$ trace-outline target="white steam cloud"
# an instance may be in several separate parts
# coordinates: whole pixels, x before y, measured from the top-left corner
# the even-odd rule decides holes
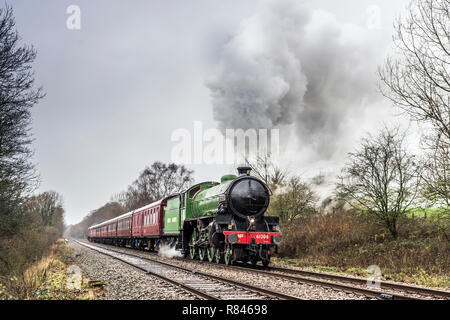
[[[175,246],[171,246],[169,245],[163,244],[159,250],[158,251],[158,255],[163,257],[170,258],[178,257],[182,257],[182,256],[181,252],[175,249]]]
[[[223,48],[220,61],[207,83],[212,95],[214,117],[219,123],[221,128],[270,128],[288,125],[293,125],[301,143],[310,145],[321,158],[330,158],[334,153],[342,137],[349,133],[346,125],[349,119],[360,116],[363,106],[374,100],[376,89],[376,68],[381,49],[375,46],[375,32],[358,26],[340,23],[333,15],[322,11],[312,10],[297,1],[277,0],[265,2],[256,14],[242,21],[237,32]]]

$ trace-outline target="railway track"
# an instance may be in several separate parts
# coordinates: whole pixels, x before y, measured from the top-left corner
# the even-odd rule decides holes
[[[368,287],[368,279],[310,271],[284,268],[271,266],[267,267],[256,265],[256,266],[248,264],[244,266],[243,264],[230,266],[218,265],[228,268],[250,272],[255,272],[271,276],[275,276],[289,280],[312,284],[350,292],[354,292],[379,299],[398,300],[423,299],[431,298],[444,299],[450,299],[450,292],[442,290],[420,287],[411,285],[380,281],[378,283],[380,288],[376,289],[374,285]],[[347,285],[350,283],[358,287]],[[411,296],[404,294],[410,294]]]
[[[229,268],[246,272],[253,272],[276,278],[281,278],[287,280],[310,285],[316,285],[334,290],[343,291],[349,293],[356,293],[371,298],[383,300],[416,300],[421,299],[420,297],[408,296],[403,294],[381,291],[365,288],[358,282],[358,286],[350,285],[340,282],[327,281],[312,277],[294,276],[283,274],[278,271],[283,268],[278,268],[277,272],[269,271],[273,268],[255,268],[252,266],[232,266],[218,265],[214,263],[210,263],[223,268]],[[367,281],[366,279],[363,284],[366,285]],[[202,262],[206,264],[210,262]]]
[[[322,286],[334,289],[342,290],[348,292],[355,292],[370,297],[381,299],[398,300],[402,300],[434,298],[450,300],[450,292],[442,290],[422,287],[412,285],[395,283],[382,281],[378,281],[378,290],[374,284],[370,286],[368,284],[368,279],[325,273],[303,270],[284,268],[271,266],[265,267],[259,265],[243,264],[227,266],[211,262],[204,261],[201,263],[206,263],[221,267],[228,268],[250,272],[254,271],[263,274],[271,276],[277,276],[285,279]],[[349,283],[359,286],[358,287],[348,286]],[[408,296],[404,294],[410,294],[414,296]]]
[[[316,285],[320,285],[328,288],[340,290],[347,292],[353,292],[377,299],[450,299],[450,292],[442,290],[422,287],[412,285],[395,283],[382,281],[379,282],[379,288],[368,287],[367,283],[367,279],[311,271],[292,269],[277,267],[266,267],[249,265],[241,266],[243,265],[229,266],[221,265],[204,261],[201,263],[210,264],[224,268],[229,268],[251,272],[256,272],[272,276],[277,276],[289,280]],[[179,260],[186,261],[184,259]]]
[[[385,300],[400,300],[423,299],[431,297],[441,299],[450,299],[450,292],[445,291],[414,286],[403,284],[399,284],[379,281],[379,289],[375,289],[374,286],[368,287],[367,283],[367,279],[350,277],[339,275],[328,274],[317,272],[284,268],[276,267],[271,267],[255,266],[248,264],[234,265],[228,266],[219,264],[212,262],[202,261],[205,263],[224,268],[229,268],[237,270],[241,270],[247,272],[253,272],[266,275],[307,284],[316,285],[332,289],[344,291],[350,293],[357,293],[368,297]]]
[[[219,277],[165,262],[160,261],[132,254],[109,249],[85,243],[77,240],[72,240],[83,246],[115,259],[147,273],[155,276],[173,285],[177,286],[202,299],[213,300],[227,300],[240,299],[244,300],[249,299],[294,300],[300,300],[299,298],[232,280]]]
[[[446,299],[446,295],[441,295],[442,291],[421,288],[425,291],[415,290],[415,286],[399,285],[387,286],[385,282],[377,289],[367,286],[367,279],[363,279],[340,276],[334,277],[332,275],[306,271],[304,274],[301,270],[295,270],[276,267],[262,268],[235,266],[226,266],[230,268],[241,270],[249,272],[255,272],[266,275],[306,284],[317,285],[328,288],[347,292],[360,294],[369,297],[384,300],[420,300],[432,297]]]
[[[343,281],[348,278],[341,275],[335,278],[330,277],[325,280],[321,278],[322,273],[318,273],[306,271],[302,276],[302,271],[297,272],[297,270],[274,267],[265,268],[258,266],[253,266],[249,265],[243,266],[229,266],[203,261],[202,264],[210,264],[216,267],[227,269],[227,268],[252,273],[262,274],[267,276],[305,284],[319,286],[348,293],[358,294],[370,298],[392,300],[401,300],[424,299],[423,294],[417,294],[417,292],[412,293],[417,296],[407,295],[397,292],[377,290],[365,287],[368,279],[359,279],[365,281],[352,282],[353,286],[348,283],[355,278],[349,277],[347,281]],[[141,251],[141,255],[131,253],[127,253],[128,255],[145,259],[154,260],[147,257],[143,257]],[[179,261],[194,263],[197,261],[181,259],[180,257]],[[149,252],[146,252],[146,256],[153,254]],[[120,253],[120,251],[109,249],[109,250]],[[132,250],[129,247],[124,249]],[[398,292],[399,288],[395,288]],[[402,292],[406,292],[406,290],[402,290]],[[387,289],[383,287],[382,290]],[[416,288],[411,286],[409,287]]]
[[[262,268],[257,266],[258,271],[268,271],[273,273],[288,274],[302,276],[309,278],[319,278],[331,281],[337,281],[345,283],[353,283],[360,286],[367,286],[368,279],[352,277],[340,275],[325,273],[310,271],[276,267]],[[412,285],[395,283],[382,281],[379,281],[379,289],[385,292],[395,290],[415,295],[443,299],[450,299],[450,292],[442,290],[421,287]]]

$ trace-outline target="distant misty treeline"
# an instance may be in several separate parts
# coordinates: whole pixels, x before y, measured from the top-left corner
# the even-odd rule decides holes
[[[193,183],[193,171],[188,169],[182,165],[178,165],[171,163],[167,164],[160,162],[155,162],[147,167],[141,172],[136,180],[124,191],[112,197],[110,201],[100,208],[92,211],[79,223],[68,228],[65,234],[69,237],[83,238],[87,236],[87,231],[89,226],[96,224],[115,217],[121,214],[138,208],[161,199],[175,193],[181,192]]]

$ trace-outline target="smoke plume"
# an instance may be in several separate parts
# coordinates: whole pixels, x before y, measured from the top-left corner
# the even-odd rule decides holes
[[[297,1],[278,0],[265,2],[256,14],[242,21],[236,33],[222,49],[220,61],[207,83],[212,95],[213,113],[221,128],[270,128],[291,125],[299,138],[299,143],[308,144],[323,158],[330,158],[336,149],[339,139],[349,133],[346,127],[348,119],[359,115],[364,104],[374,100],[376,84],[376,56],[380,54],[379,49],[374,47],[374,36],[371,31],[358,26],[340,23],[334,16],[326,12],[310,9]]]

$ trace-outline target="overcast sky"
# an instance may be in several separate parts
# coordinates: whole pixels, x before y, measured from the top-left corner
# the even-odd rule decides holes
[[[36,84],[42,85],[47,96],[33,109],[34,159],[42,180],[39,191],[55,190],[63,195],[66,212],[66,222],[72,224],[81,220],[88,212],[105,204],[112,195],[125,189],[145,166],[157,160],[167,162],[171,160],[171,133],[178,128],[192,129],[194,121],[200,120],[207,129],[220,126],[214,117],[210,89],[206,82],[221,61],[223,48],[241,30],[240,23],[260,12],[267,2],[252,0],[133,1],[119,0],[89,0],[83,1],[43,0],[39,1],[7,0],[14,8],[18,30],[24,42],[33,44],[38,53],[35,65]],[[375,48],[380,59],[391,43],[392,24],[394,17],[404,11],[408,1],[372,0],[321,0],[305,1],[312,9],[331,14],[348,31],[373,27],[373,9],[379,9],[379,26],[361,43],[373,43],[364,50]],[[336,153],[341,155],[348,150],[350,141],[357,139],[367,129],[372,130],[392,116],[388,103],[377,101],[368,109],[361,109],[357,118],[350,119],[342,133],[342,142],[338,141]],[[303,149],[291,143],[285,157],[297,160],[288,165],[303,172],[334,165],[343,157],[333,156],[323,160],[316,157],[303,157],[296,152]],[[224,165],[190,165],[195,171],[196,181],[216,179],[234,168]],[[81,30],[70,30],[66,27],[67,7],[74,4],[81,8]],[[375,67],[366,72],[373,75],[376,71]],[[296,143],[307,143],[293,139]],[[302,50],[306,55],[308,47]]]

